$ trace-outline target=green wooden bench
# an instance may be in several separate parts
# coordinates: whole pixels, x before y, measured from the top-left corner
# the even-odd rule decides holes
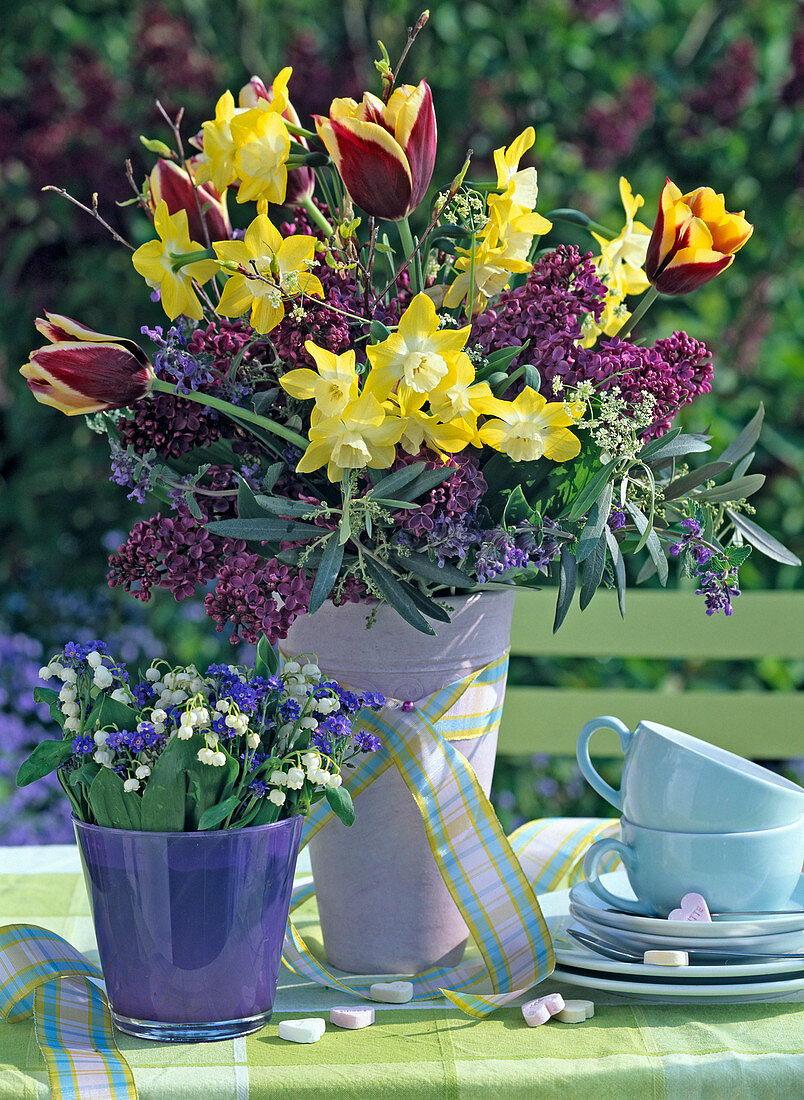
[[[621,619],[613,593],[600,592],[582,614],[575,604],[557,634],[551,634],[555,591],[518,592],[511,641],[511,656],[607,659],[633,657],[695,661],[759,660],[764,657],[804,659],[804,592],[746,592],[737,600],[733,617],[705,615],[700,597],[689,591],[628,591],[625,620]],[[632,728],[642,719],[651,719],[708,740],[753,759],[774,759],[804,756],[804,727],[800,692],[788,691],[696,688],[694,673],[683,684],[670,677],[671,685],[660,690],[594,689],[508,685],[500,734],[500,753],[515,755],[542,753],[573,755],[577,734],[586,721],[598,715],[616,715]],[[608,736],[615,752],[615,736],[601,732],[594,746],[598,753],[605,751]]]

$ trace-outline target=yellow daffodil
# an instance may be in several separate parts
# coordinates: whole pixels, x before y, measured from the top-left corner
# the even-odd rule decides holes
[[[304,346],[315,362],[317,370],[302,368],[289,371],[279,379],[281,387],[291,396],[299,400],[315,399],[315,409],[325,418],[337,416],[358,396],[358,377],[355,365],[355,353],[352,349],[337,355],[307,340]]]
[[[310,444],[296,467],[299,473],[309,473],[327,464],[327,476],[331,482],[340,481],[346,470],[363,468],[388,469],[396,457],[395,446],[402,434],[402,422],[399,417],[390,415],[372,395],[365,392],[351,402],[337,416],[321,417],[314,414],[308,434]]]
[[[156,207],[153,224],[160,239],[147,242],[134,252],[132,258],[133,265],[151,287],[160,289],[162,306],[171,321],[181,314],[197,320],[203,317],[202,307],[193,287],[193,279],[202,284],[216,274],[219,265],[213,260],[201,259],[184,265],[174,270],[174,257],[205,251],[203,245],[189,238],[187,213],[183,208],[170,215],[166,201],[160,201]]]
[[[477,439],[476,419],[457,418],[453,420],[443,419],[431,411],[423,410],[428,395],[413,391],[404,386],[387,403],[398,407],[402,425],[400,444],[407,453],[415,455],[425,446],[439,454],[460,452]]]
[[[217,311],[225,316],[238,317],[251,310],[250,324],[258,333],[268,333],[280,323],[285,313],[284,298],[304,294],[323,297],[323,288],[319,279],[308,270],[314,261],[315,237],[299,234],[284,239],[265,214],[260,214],[251,222],[242,241],[214,242],[213,247],[219,260],[239,265],[256,276],[251,278],[241,273],[234,273],[228,278]]]
[[[286,163],[289,153],[289,134],[281,118],[289,103],[287,86],[292,70],[286,66],[272,83],[272,99],[261,100],[254,108],[237,108],[229,90],[219,98],[214,119],[203,123],[203,151],[196,164],[196,179],[198,183],[211,181],[220,193],[238,180],[241,184],[237,198],[240,203],[263,197],[274,203],[284,203],[287,181]]]
[[[445,307],[456,308],[467,297],[474,283],[474,300],[470,305],[470,312],[481,312],[489,300],[507,287],[511,274],[529,272],[532,266],[528,258],[534,236],[547,234],[553,225],[534,210],[538,194],[536,171],[532,168],[519,170],[519,161],[535,140],[534,128],[528,127],[507,149],[500,147],[494,154],[501,194],[490,194],[487,200],[489,220],[477,235],[474,253],[474,269],[471,249],[458,249],[455,270],[459,273],[448,289],[444,299]]]
[[[400,318],[398,329],[379,344],[369,345],[366,350],[371,367],[365,386],[366,391],[383,401],[398,383],[403,384],[413,391],[426,394],[439,387],[457,353],[461,352],[469,337],[470,328],[440,330],[438,317],[433,302],[425,293],[418,293]]]
[[[231,123],[231,135],[238,149],[235,160],[237,174],[240,184],[237,190],[237,203],[263,199],[276,204],[284,203],[287,186],[287,163],[290,147],[290,139],[288,131],[280,115],[269,110],[263,111],[257,108],[234,118]]]
[[[476,382],[475,370],[467,354],[461,352],[452,362],[438,390],[430,394],[430,411],[445,422],[459,421],[471,428],[474,436],[479,415],[491,410],[494,400],[490,387],[487,382]]]
[[[529,387],[525,387],[512,403],[494,399],[494,405],[490,410],[499,418],[486,421],[479,431],[480,441],[506,454],[516,462],[537,460],[543,457],[559,462],[566,461],[577,456],[580,450],[580,440],[567,428],[575,423],[560,402],[548,403],[543,396]]]
[[[637,211],[645,202],[641,194],[634,195],[626,177],[621,177],[619,183],[621,200],[626,214],[626,222],[619,234],[610,240],[593,233],[601,248],[601,255],[594,260],[599,274],[618,295],[642,294],[650,286],[643,267],[652,230],[641,222],[634,220]]]

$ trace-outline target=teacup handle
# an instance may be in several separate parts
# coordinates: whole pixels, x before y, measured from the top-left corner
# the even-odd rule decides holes
[[[611,716],[603,716],[591,720],[584,725],[577,740],[576,753],[579,768],[587,781],[597,793],[619,810],[623,809],[621,791],[616,790],[601,777],[592,764],[589,752],[589,743],[594,733],[603,728],[610,729],[617,734],[621,748],[624,754],[633,735],[621,720]]]
[[[601,839],[592,844],[585,854],[583,866],[583,873],[589,887],[596,896],[615,909],[641,915],[653,915],[653,910],[648,906],[638,901],[620,897],[614,894],[601,884],[599,880],[600,866],[606,853],[615,852],[620,856],[626,869],[629,873],[636,867],[637,857],[634,850],[619,840],[610,837]]]

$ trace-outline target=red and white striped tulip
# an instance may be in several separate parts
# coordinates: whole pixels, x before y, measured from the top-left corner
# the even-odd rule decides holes
[[[155,377],[153,369],[145,353],[132,341],[96,332],[66,316],[46,313],[46,319],[37,319],[36,327],[51,343],[31,353],[29,362],[20,369],[37,401],[56,408],[68,415],[86,414],[128,406],[150,393]]]
[[[171,216],[182,209],[187,212],[189,239],[202,243],[206,241],[204,230],[205,224],[210,243],[217,240],[227,240],[231,238],[231,225],[228,213],[225,194],[221,196],[212,183],[208,182],[197,186],[197,197],[186,171],[174,161],[160,158],[152,170],[149,179],[149,205],[154,212],[159,202],[164,201]]]
[[[303,205],[305,201],[311,198],[314,190],[315,178],[311,168],[300,167],[293,169],[289,169],[285,202],[284,205],[295,206]],[[274,98],[273,85],[267,87],[259,76],[252,76],[249,82],[240,89],[238,100],[239,107],[248,109],[259,108],[261,103],[272,103]],[[301,123],[298,115],[292,104],[289,102],[282,116],[294,126],[300,127]],[[309,149],[308,141],[302,135],[291,135],[292,140]]]
[[[437,146],[437,130],[431,90],[424,80],[416,86],[402,85],[393,92],[387,104],[371,93],[366,92],[360,105],[352,99],[337,99],[332,102],[329,117],[314,116],[318,133],[334,162],[353,201],[368,214],[389,220],[399,220],[408,216],[423,199],[432,176]]]

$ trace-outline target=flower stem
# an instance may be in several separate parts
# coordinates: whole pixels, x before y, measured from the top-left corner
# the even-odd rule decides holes
[[[414,293],[419,293],[422,289],[421,270],[418,261],[418,247],[414,242],[407,215],[396,222],[403,250],[407,258],[408,263],[412,262],[411,279]]]
[[[613,338],[623,339],[632,334],[637,325],[646,313],[658,296],[658,292],[655,287],[651,286],[644,294],[638,306],[629,318],[617,332]]]
[[[152,390],[186,398],[215,409],[235,420],[251,423],[272,434],[284,439],[303,450],[308,447],[308,440],[286,427],[246,409],[208,394],[191,391],[187,392],[180,392],[177,386],[156,378],[152,384]]]
[[[305,197],[302,201],[302,205],[310,218],[311,222],[324,232],[327,237],[332,236],[334,232],[332,225],[327,220],[322,213],[316,206],[311,197]]]

